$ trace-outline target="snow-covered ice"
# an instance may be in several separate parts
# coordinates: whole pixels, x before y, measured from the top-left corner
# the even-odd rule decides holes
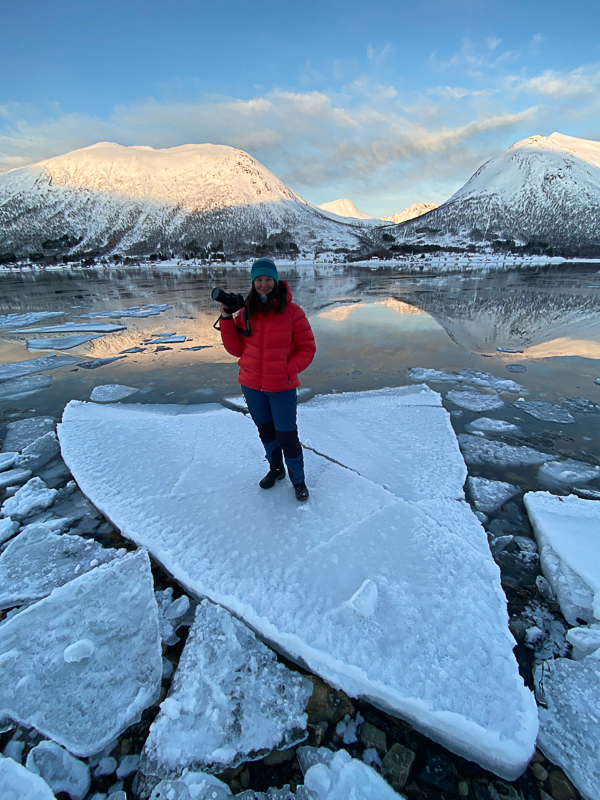
[[[0,514],[11,517],[20,521],[36,511],[42,511],[50,507],[54,501],[58,492],[54,489],[49,489],[41,478],[37,477],[33,477],[12,496],[5,500],[0,510]]]
[[[143,344],[160,344],[181,343],[186,341],[186,335],[166,335],[164,336],[157,336],[150,340],[146,340]]]
[[[521,773],[533,751],[538,720],[534,700],[518,674],[499,571],[492,559],[484,530],[462,498],[466,470],[440,396],[422,387],[319,398],[299,407],[299,432],[319,452],[305,451],[310,502],[298,505],[287,481],[266,494],[257,485],[264,472],[264,454],[251,419],[237,412],[208,405],[192,407],[107,406],[71,401],[58,431],[63,455],[83,491],[126,536],[144,545],[189,593],[220,603],[282,652],[350,695],[366,697],[458,753],[510,779]],[[377,599],[366,616],[349,602],[368,580],[377,587]],[[222,498],[245,498],[241,508],[234,504],[224,525]],[[223,440],[236,442],[236,448],[222,448]]]
[[[562,400],[561,405],[569,410],[586,414],[600,414],[600,404],[591,401],[580,397],[570,397]]]
[[[83,800],[87,793],[90,786],[90,774],[88,765],[76,758],[63,748],[51,741],[42,741],[30,751],[27,757],[26,766],[31,772],[41,776],[56,794],[60,792],[66,792],[74,800]]]
[[[347,800],[352,797],[368,800],[398,800],[399,796],[384,779],[374,769],[358,759],[354,759],[343,749],[334,754],[323,747],[313,752],[313,759],[320,758],[320,762],[312,764],[306,772],[304,778],[305,787],[315,792],[319,800]]]
[[[490,373],[469,369],[462,370],[458,373],[448,373],[434,369],[422,368],[410,368],[408,371],[411,380],[420,381],[440,381],[465,383],[478,387],[492,389],[498,392],[506,392],[517,393],[523,391],[523,387],[509,379],[499,378]]]
[[[14,465],[16,460],[19,454],[15,452],[5,452],[0,454],[0,471],[3,471],[9,469]]]
[[[519,487],[506,482],[489,480],[484,478],[469,476],[467,483],[476,509],[490,515],[497,510],[509,499],[519,493]]]
[[[77,332],[111,333],[119,331],[125,330],[127,326],[102,323],[77,323],[73,322],[55,326],[31,328],[24,330],[14,330],[13,333],[36,334],[46,333]]]
[[[177,629],[184,625],[188,626],[192,624],[195,609],[191,607],[190,601],[187,595],[183,595],[173,602],[173,588],[166,588],[168,589],[156,591],[155,596],[157,602],[159,619],[159,624],[162,642],[169,646],[173,645],[180,641],[176,633]]]
[[[27,344],[28,350],[67,350],[79,346],[95,339],[99,338],[104,334],[97,334],[93,335],[86,335],[48,338],[43,338],[28,340]]]
[[[32,475],[31,471],[19,468],[14,468],[0,473],[0,490],[10,486],[14,486],[18,484],[25,483]]]
[[[571,625],[578,625],[578,618],[588,623],[600,620],[600,505],[599,501],[582,499],[573,495],[563,497],[544,492],[526,493],[524,500],[538,543],[542,570],[557,596],[563,614]]]
[[[570,459],[562,461],[549,462],[542,465],[538,471],[537,475],[537,479],[540,484],[546,488],[561,491],[566,491],[571,487],[586,483],[600,477],[600,467],[591,465],[588,463]]]
[[[82,359],[65,354],[63,355],[52,355],[23,361],[4,364],[0,366],[0,380],[6,380],[20,377],[65,366],[69,366],[81,363]]]
[[[58,535],[42,524],[33,524],[26,527],[6,548],[0,557],[0,608],[7,608],[36,600],[48,595],[55,587],[60,586],[101,564],[109,561],[125,552],[102,547],[93,540],[87,540],[75,535]]]
[[[566,638],[573,647],[572,654],[572,659],[579,660],[599,650],[600,650],[600,624],[572,628],[566,633]]]
[[[471,431],[497,432],[499,433],[514,432],[518,430],[518,426],[512,423],[503,420],[486,417],[481,417],[467,424],[465,427],[466,430]]]
[[[0,400],[13,400],[25,398],[38,392],[50,386],[52,382],[52,377],[44,375],[29,375],[22,377],[9,379],[0,383]]]
[[[19,764],[11,758],[0,757],[0,788],[2,792],[2,800],[55,800],[55,796],[48,784],[40,777]]]
[[[541,452],[527,446],[512,446],[500,441],[492,440],[469,434],[459,434],[458,439],[463,456],[467,464],[492,464],[502,467],[539,465],[545,462],[557,460],[558,456]]]
[[[600,800],[600,723],[600,660],[596,653],[578,661],[562,658],[543,662],[535,671],[536,693],[541,704],[539,709],[540,725],[538,746],[551,762],[560,766],[586,800]]]
[[[9,516],[4,518],[0,519],[0,545],[9,539],[18,531],[20,526],[19,522],[12,520]]]
[[[458,374],[446,373],[439,370],[427,368],[409,368],[408,373],[411,380],[422,382],[432,381],[445,382],[460,382],[463,380]]]
[[[179,778],[162,780],[154,789],[149,800],[224,800],[233,796],[228,785],[211,774],[200,772],[190,772]]]
[[[46,312],[31,312],[20,314],[15,313],[7,315],[0,315],[0,329],[8,330],[19,327],[34,324],[44,319],[59,317],[65,315],[65,312]]]
[[[17,460],[18,467],[34,471],[38,470],[60,454],[60,448],[55,431],[50,431],[35,440],[24,448]]]
[[[496,395],[484,394],[479,392],[464,390],[450,390],[446,396],[448,400],[462,408],[476,412],[481,412],[494,410],[504,406],[504,401]]]
[[[6,436],[2,448],[2,452],[6,452],[11,451],[20,452],[40,437],[49,432],[55,430],[56,425],[54,419],[46,417],[33,417],[8,423]]]
[[[179,776],[185,769],[219,771],[263,756],[275,748],[284,749],[306,739],[306,718],[304,709],[312,692],[312,683],[298,673],[292,672],[276,660],[275,653],[258,641],[253,633],[224,609],[205,600],[197,607],[195,619],[176,671],[169,695],[162,704],[160,713],[151,726],[143,752],[142,772],[161,778]]]
[[[32,727],[78,756],[87,757],[100,751],[130,725],[139,720],[142,711],[158,699],[161,679],[162,657],[150,563],[146,551],[139,550],[91,571],[54,590],[50,596],[23,610],[0,625],[0,665],[3,670],[0,685],[0,718],[8,717],[27,727]],[[65,659],[65,650],[87,639],[93,646],[93,655],[75,660]]]
[[[513,408],[524,412],[542,421],[564,424],[569,424],[574,422],[574,418],[568,410],[557,405],[542,401],[527,401],[520,398],[513,403]]]
[[[138,392],[138,389],[118,384],[110,384],[95,387],[90,395],[90,399],[95,402],[106,403],[117,402]]]

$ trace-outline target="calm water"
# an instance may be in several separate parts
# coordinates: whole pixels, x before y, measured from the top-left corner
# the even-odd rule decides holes
[[[283,273],[297,302],[307,311],[317,339],[317,358],[302,377],[303,385],[321,393],[351,391],[410,384],[407,367],[428,367],[448,371],[472,368],[517,381],[527,392],[527,399],[560,402],[563,398],[576,396],[600,403],[600,387],[593,382],[600,377],[600,275],[597,264],[535,270],[441,276],[406,276],[389,269],[341,268],[307,268]],[[107,358],[141,344],[150,334],[164,332],[184,333],[189,341],[158,353],[155,346],[94,370],[66,367],[51,371],[53,385],[23,400],[0,402],[0,418],[6,421],[21,412],[59,416],[69,399],[87,400],[95,385],[120,383],[145,390],[127,402],[190,404],[215,401],[239,392],[236,361],[225,352],[212,325],[218,314],[209,293],[214,285],[245,293],[248,287],[248,271],[134,269],[129,271],[0,272],[0,314],[60,310],[66,315],[41,324],[54,325],[76,320],[76,315],[149,303],[169,303],[173,308],[154,318],[113,320],[128,328],[65,352],[90,358]],[[549,430],[555,451],[566,457],[581,457],[594,463],[600,458],[600,415],[578,414],[572,426],[538,421],[510,408],[516,395],[502,395],[508,405],[492,415],[512,421],[516,417],[531,436]],[[27,350],[27,339],[35,336],[0,332],[0,364],[34,358],[47,353]],[[465,411],[452,417],[457,433],[477,414]],[[507,476],[535,487],[533,473],[516,471]],[[507,364],[521,364],[527,371],[516,375],[507,371]],[[430,384],[444,395],[457,384]],[[520,349],[522,354],[499,353],[497,347]],[[203,345],[205,349],[194,352],[183,348]],[[458,412],[450,402],[446,408]]]

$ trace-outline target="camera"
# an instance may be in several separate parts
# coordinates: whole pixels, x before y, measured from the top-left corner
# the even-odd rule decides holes
[[[217,287],[212,290],[211,296],[214,301],[224,304],[226,307],[226,312],[231,315],[245,306],[245,300],[242,294],[229,293]]]

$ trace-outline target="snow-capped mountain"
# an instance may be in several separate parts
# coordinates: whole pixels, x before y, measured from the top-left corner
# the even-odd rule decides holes
[[[319,205],[318,208],[336,215],[342,217],[358,219],[372,219],[374,218],[360,211],[351,199],[346,198],[344,199],[340,199]]]
[[[387,221],[397,224],[420,216],[438,207],[438,205],[433,203],[415,203],[410,206],[405,208],[399,212],[397,212],[391,216],[380,217],[380,220]]]
[[[114,253],[140,255],[163,252],[181,255],[223,250],[228,255],[254,255],[258,246],[270,245],[278,252],[296,252],[295,248],[356,248],[360,231],[347,221],[335,220],[304,201],[250,155],[232,147],[207,144],[189,145],[160,150],[143,146],[125,147],[112,143],[101,143],[0,175],[0,255],[10,253],[23,256],[33,253]]]
[[[398,231],[398,240],[414,241],[420,236],[422,240],[444,244],[502,240],[514,243],[547,246],[565,254],[589,255],[600,251],[600,143],[553,133],[550,137],[534,136],[516,143],[478,169],[468,182],[447,201],[427,214],[426,218],[407,221]]]

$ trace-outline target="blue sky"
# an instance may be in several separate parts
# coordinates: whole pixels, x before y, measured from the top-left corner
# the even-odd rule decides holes
[[[390,214],[414,202],[444,202],[486,160],[523,137],[554,132],[600,140],[600,4],[595,0],[564,2],[529,0],[446,0],[358,2],[330,0],[291,3],[232,0],[228,2],[78,0],[1,0],[2,45],[0,49],[0,172],[102,141],[169,147],[195,142],[225,143],[248,151],[303,197],[315,204],[349,196],[360,209],[375,216]]]

